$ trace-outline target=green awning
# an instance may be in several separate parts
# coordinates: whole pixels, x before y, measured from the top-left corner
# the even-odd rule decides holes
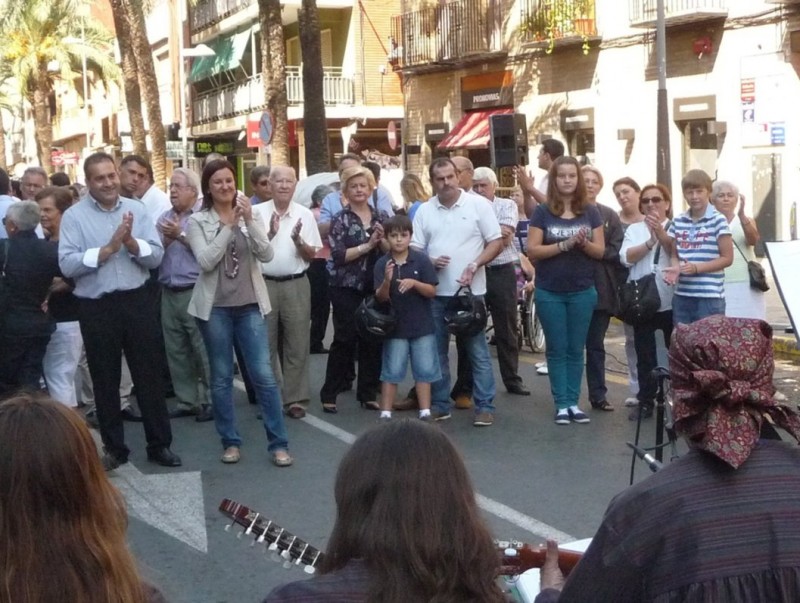
[[[240,64],[251,36],[251,30],[249,29],[238,33],[221,37],[209,45],[215,52],[215,56],[201,57],[194,59],[189,78],[191,82],[197,82],[220,73],[237,68]]]

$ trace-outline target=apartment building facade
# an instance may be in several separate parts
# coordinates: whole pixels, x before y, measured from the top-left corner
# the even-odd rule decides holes
[[[394,73],[387,61],[391,16],[399,10],[399,0],[320,0],[318,4],[324,74],[323,87],[319,92],[325,99],[329,150],[333,170],[336,157],[349,150],[374,157],[383,163],[399,163],[399,148],[391,149],[386,132],[392,122],[399,124],[403,116],[402,93],[399,74]],[[239,165],[240,174],[246,175],[254,165],[268,161],[258,135],[258,124],[266,107],[260,49],[261,39],[256,0],[201,0],[189,8],[188,45],[206,44],[216,55],[192,60],[188,78],[191,85],[190,133],[197,158],[211,152],[221,152]],[[302,64],[297,13],[300,2],[281,2],[287,62],[286,80],[289,105],[288,113],[291,160],[301,176],[305,174],[304,145]]]
[[[615,206],[609,183],[622,176],[632,176],[643,185],[656,178],[657,80],[655,34],[656,0],[452,0],[438,5],[421,0],[404,0],[403,11],[393,17],[393,67],[404,76],[405,118],[403,126],[404,162],[409,170],[422,175],[431,158],[439,154],[468,155],[476,165],[490,165],[488,119],[493,113],[516,112],[527,116],[529,159],[535,176],[539,142],[548,136],[562,140],[570,154],[583,156],[603,172],[607,184],[601,200]],[[672,178],[669,184],[677,194],[675,209],[681,209],[680,177],[688,168],[703,168],[713,177],[735,181],[745,195],[766,240],[785,239],[795,235],[796,182],[800,168],[800,114],[790,109],[800,103],[800,3],[796,0],[666,0],[667,87]],[[504,184],[511,184],[510,174],[503,172]]]

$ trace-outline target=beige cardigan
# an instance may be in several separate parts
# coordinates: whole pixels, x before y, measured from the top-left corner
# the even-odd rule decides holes
[[[188,313],[202,320],[208,320],[213,306],[218,282],[218,267],[224,256],[227,247],[233,237],[233,228],[228,225],[220,226],[219,216],[214,207],[192,214],[188,222],[187,236],[189,244],[201,270],[188,307]],[[258,219],[254,218],[250,225],[245,226],[241,221],[240,226],[248,242],[248,247],[253,257],[250,263],[251,269],[251,278],[261,314],[266,316],[271,310],[267,289],[261,273],[261,262],[268,262],[273,258],[274,252],[266,232]]]

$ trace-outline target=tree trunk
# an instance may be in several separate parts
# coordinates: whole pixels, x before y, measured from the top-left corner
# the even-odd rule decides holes
[[[41,166],[50,174],[52,170],[51,156],[53,135],[49,101],[50,88],[46,66],[41,64],[39,74],[34,83],[35,87],[28,99],[33,109],[34,126],[36,135],[37,152]]]
[[[302,0],[301,7],[298,13],[299,33],[303,64],[302,69],[303,82],[305,162],[308,175],[329,171],[330,165],[323,85],[323,70],[318,13],[316,0]]]
[[[141,90],[147,110],[148,124],[148,131],[151,142],[151,149],[150,162],[153,169],[155,185],[162,190],[166,190],[166,138],[161,113],[158,84],[154,66],[151,47],[147,37],[144,13],[141,0],[122,0],[129,18],[131,37],[135,53]]]
[[[6,154],[5,135],[5,131],[3,119],[2,109],[0,107],[0,169],[7,170]]]
[[[132,140],[134,153],[145,157],[147,156],[146,133],[142,112],[142,105],[136,58],[130,33],[130,25],[121,0],[111,0],[113,18],[121,57],[123,84],[129,119],[130,133]]]
[[[274,130],[271,145],[271,164],[290,166],[290,159],[288,143],[288,103],[285,68],[285,44],[282,26],[280,0],[258,0],[260,25],[262,34],[261,49],[263,65],[262,69],[266,96],[267,106],[273,117]]]

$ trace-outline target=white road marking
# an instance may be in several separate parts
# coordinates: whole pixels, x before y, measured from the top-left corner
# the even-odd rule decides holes
[[[480,508],[489,513],[535,535],[556,540],[560,543],[574,541],[574,537],[510,507],[500,502],[476,493],[476,500]],[[356,436],[351,433],[310,414],[306,414],[302,421],[311,426],[349,445],[355,441]],[[237,378],[233,384],[238,390],[245,391],[244,385]]]
[[[144,474],[129,461],[107,475],[124,496],[130,514],[161,531],[206,554],[208,547],[201,472],[171,472],[167,474]],[[97,445],[101,449],[100,437],[96,430],[90,430]]]

